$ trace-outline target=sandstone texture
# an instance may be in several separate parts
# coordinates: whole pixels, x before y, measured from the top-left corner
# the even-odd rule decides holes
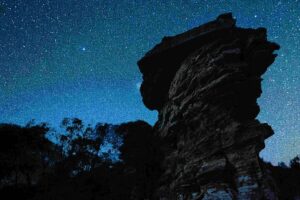
[[[141,86],[141,92],[144,104],[150,109],[159,111],[159,118],[154,128],[154,133],[160,140],[161,159],[160,164],[161,172],[155,192],[156,199],[180,199],[184,200],[197,199],[277,199],[276,188],[270,176],[261,164],[258,154],[264,147],[264,140],[273,134],[271,127],[267,124],[260,123],[256,117],[260,110],[256,100],[261,94],[261,76],[274,61],[276,56],[273,52],[279,49],[279,45],[268,41],[265,28],[249,29],[236,27],[236,22],[230,13],[221,15],[215,20],[173,37],[166,37],[143,57],[138,63],[140,70],[143,75],[143,82]]]

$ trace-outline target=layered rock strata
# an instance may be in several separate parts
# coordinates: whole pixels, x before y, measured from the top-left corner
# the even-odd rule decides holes
[[[150,109],[159,111],[159,118],[154,128],[155,135],[162,141],[161,150],[163,158],[160,165],[162,173],[156,191],[156,198],[162,199],[276,199],[276,190],[271,179],[260,164],[258,154],[264,147],[264,140],[273,134],[271,127],[256,120],[259,109],[256,101],[261,94],[261,76],[274,61],[277,54],[272,53],[280,47],[276,44],[268,41],[265,28],[247,29],[237,27],[235,19],[228,13],[219,16],[216,20],[203,25],[173,37],[166,37],[143,57],[138,63],[140,70],[143,75],[143,82],[141,86],[141,92],[144,104]]]

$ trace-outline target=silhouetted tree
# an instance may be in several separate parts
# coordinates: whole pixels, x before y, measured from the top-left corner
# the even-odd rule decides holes
[[[96,135],[95,130],[90,126],[92,125],[85,126],[81,119],[75,118],[66,118],[62,120],[61,126],[66,132],[60,136],[60,142],[63,154],[63,161],[57,165],[57,173],[63,176],[73,176],[77,174],[83,173],[85,171],[89,171],[95,168],[98,164],[102,162],[98,155],[99,149],[103,139],[102,136]]]
[[[133,176],[128,183],[132,185],[132,190],[131,199],[144,199],[151,198],[153,191],[154,186],[156,182],[156,178],[158,173],[158,158],[156,142],[157,142],[152,132],[152,127],[144,121],[137,121],[120,125],[116,131],[123,135],[124,143],[120,148],[121,154],[121,160],[123,161],[125,170],[128,176]]]
[[[291,168],[287,167],[283,162],[279,163],[278,166],[274,166],[270,163],[264,163],[265,167],[270,171],[272,176],[276,183],[277,188],[278,186],[279,199],[288,200],[297,199],[295,198],[300,196],[300,168],[297,167],[299,163],[297,162],[299,161],[297,157],[290,161],[290,164]]]
[[[279,167],[284,168],[288,168],[288,166],[283,162],[279,162],[278,165]]]
[[[290,161],[290,166],[292,169],[296,169],[300,170],[300,159],[299,155],[297,156]]]
[[[48,173],[49,169],[54,162],[55,145],[48,140],[45,136],[49,129],[47,124],[40,124],[36,125],[32,124],[28,124],[24,127],[11,124],[1,124],[0,127],[0,169],[0,196],[10,194],[12,199],[22,197],[22,199],[30,198],[34,194],[33,191],[40,180],[42,180],[46,173]]]
[[[101,149],[99,152],[99,156],[106,162],[114,163],[119,162],[121,161],[120,156],[120,148],[123,144],[123,137],[119,134],[116,131],[116,130],[118,126],[116,125],[102,124],[98,124],[97,127],[97,135],[98,135],[102,138],[102,142],[100,147]]]
[[[22,127],[15,125],[8,124],[4,124],[0,126],[0,133],[1,139],[0,146],[1,170],[5,170],[5,174],[2,173],[1,180],[6,180],[10,183],[14,179],[14,184],[17,185],[20,183],[25,183],[31,185],[33,181],[37,182],[37,173],[42,173],[45,166],[51,161],[53,148],[52,147],[52,143],[46,139],[45,135],[49,129],[46,124],[42,124],[31,126]]]

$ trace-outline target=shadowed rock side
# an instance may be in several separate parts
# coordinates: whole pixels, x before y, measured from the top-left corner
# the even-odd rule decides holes
[[[154,128],[154,132],[162,141],[161,150],[163,157],[160,167],[162,172],[156,192],[157,199],[277,199],[276,189],[271,178],[260,164],[258,154],[264,147],[264,140],[273,134],[271,127],[255,119],[260,110],[256,102],[261,93],[261,76],[274,61],[276,56],[273,52],[280,48],[277,44],[267,41],[266,29],[262,28],[254,29],[237,28],[231,14],[223,14],[213,21],[174,37],[167,37],[159,44],[146,54],[138,63],[143,76],[141,91],[145,105],[152,110],[156,109],[159,113],[159,119]]]

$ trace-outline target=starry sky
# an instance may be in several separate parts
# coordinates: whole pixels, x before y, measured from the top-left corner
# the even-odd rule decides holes
[[[237,19],[237,25],[244,27],[267,27],[269,39],[281,45],[278,58],[263,77],[263,94],[258,101],[262,110],[257,118],[263,122],[269,122],[276,134],[266,141],[266,148],[261,154],[264,159],[276,163],[280,161],[286,162],[300,152],[300,0],[150,0],[5,0],[0,0],[0,122],[6,122],[24,124],[34,118],[38,122],[44,121],[48,122],[53,126],[58,126],[63,117],[77,117],[82,119],[87,123],[105,122],[112,123],[118,123],[140,119],[154,124],[157,118],[157,113],[146,109],[142,102],[139,90],[141,78],[136,62],[165,35],[174,35],[214,19],[220,14],[226,12],[232,12]]]

